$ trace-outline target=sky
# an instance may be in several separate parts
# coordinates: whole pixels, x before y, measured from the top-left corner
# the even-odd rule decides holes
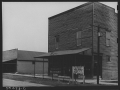
[[[3,47],[3,51],[17,48],[19,49],[17,50],[39,51],[40,52],[48,52],[48,18],[55,15],[73,8],[85,3],[87,2],[2,2],[2,25]],[[102,3],[114,8],[115,8],[115,12],[117,12],[117,2],[100,2]]]

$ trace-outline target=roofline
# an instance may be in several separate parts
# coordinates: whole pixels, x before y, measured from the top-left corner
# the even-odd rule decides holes
[[[40,51],[35,51],[23,50],[18,50],[18,48],[14,48],[16,49],[12,49],[3,51],[3,52],[8,51],[16,50],[21,51],[25,51],[32,52],[36,52],[40,53],[38,52]],[[49,53],[47,52],[40,52],[41,53]]]
[[[52,19],[58,16],[71,12],[75,10],[83,7],[94,3],[95,2],[87,2],[87,3],[80,5],[76,7],[63,12],[50,17],[47,19]]]
[[[14,48],[16,49],[4,50],[7,51],[18,50],[18,48]],[[4,52],[4,51],[3,50],[3,52]]]
[[[21,51],[32,52],[41,53],[45,53],[45,54],[49,52],[43,52],[35,51],[23,50],[19,50],[17,51]]]
[[[115,8],[109,6],[99,2],[88,2],[86,3],[85,3],[76,7],[63,12],[50,17],[47,19],[52,19],[58,16],[71,12],[75,10],[83,7],[94,3],[98,3],[102,5],[107,6],[109,8],[113,9],[115,13]]]
[[[98,3],[104,6],[108,6],[107,7],[114,10],[114,14],[115,12],[115,8],[112,7],[107,5],[100,2],[95,2],[93,3]]]
[[[4,59],[3,58],[2,62],[12,61],[13,60],[17,60],[17,58],[12,58],[14,59],[6,59],[8,60]]]

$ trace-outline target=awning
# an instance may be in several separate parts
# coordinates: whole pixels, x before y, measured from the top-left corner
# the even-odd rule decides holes
[[[33,57],[35,58],[39,58],[52,56],[63,55],[72,54],[76,54],[87,50],[91,48],[83,48],[81,49],[73,50],[69,50],[59,51],[51,52],[44,54],[41,55],[37,57]]]

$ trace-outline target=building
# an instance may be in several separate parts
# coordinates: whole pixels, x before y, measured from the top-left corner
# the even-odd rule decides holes
[[[117,19],[117,13],[115,13],[115,9],[101,3],[95,2],[89,2],[64,12],[49,18],[49,24],[48,45],[48,51],[49,53],[38,56],[41,57],[48,58],[49,61],[48,66],[48,74],[51,75],[52,71],[53,70],[54,70],[58,71],[59,75],[67,75],[71,76],[72,74],[72,66],[84,66],[85,68],[85,76],[91,78],[92,78],[97,75],[97,70],[98,72],[97,65],[98,43],[98,29],[100,32],[100,41],[99,47],[100,51],[99,64],[99,74],[102,79],[118,79],[118,45],[117,40],[118,36]]]
[[[7,72],[12,73],[16,73],[14,72],[25,74],[35,74],[33,73],[38,74],[43,74],[43,65],[44,67],[44,74],[48,74],[48,60],[46,59],[44,59],[44,64],[43,62],[43,58],[35,59],[34,57],[42,54],[46,54],[43,52],[29,51],[14,49],[11,50],[3,51],[3,61],[2,59],[3,65],[2,63],[3,67],[3,73],[9,73]]]

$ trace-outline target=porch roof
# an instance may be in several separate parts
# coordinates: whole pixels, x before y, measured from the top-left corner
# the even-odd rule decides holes
[[[54,56],[62,55],[75,54],[86,51],[87,50],[91,48],[81,48],[83,49],[71,50],[67,50],[61,51],[49,52],[45,54],[39,55],[41,56],[33,57],[36,58],[40,58]]]

